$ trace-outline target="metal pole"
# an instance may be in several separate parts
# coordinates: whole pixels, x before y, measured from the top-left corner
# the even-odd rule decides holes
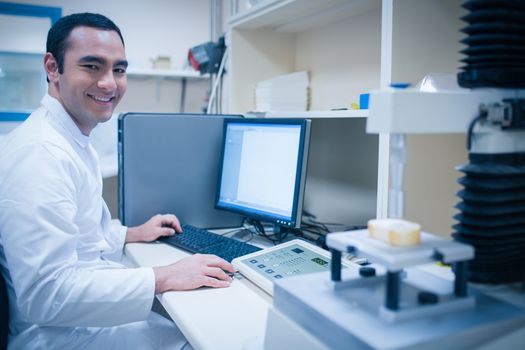
[[[400,288],[400,276],[401,272],[399,271],[392,272],[388,270],[386,278],[386,292],[385,299],[386,297],[385,304],[386,308],[390,310],[399,310]]]
[[[467,290],[467,281],[468,269],[468,265],[467,261],[460,261],[455,263],[454,262],[455,271],[455,275],[454,294],[459,297],[466,297],[468,293]]]
[[[222,0],[210,0],[210,41],[217,42],[222,32]],[[216,75],[212,74],[210,75],[209,96],[211,106],[209,102],[208,107],[206,113],[213,111],[217,114],[219,100],[218,102],[217,99],[211,100],[214,96],[214,85],[216,84],[215,80],[219,78]]]
[[[403,218],[404,214],[404,186],[403,188],[405,166],[406,162],[406,135],[395,133],[390,135],[390,171],[391,187],[389,193],[389,203],[388,210],[390,218]]]
[[[210,40],[216,42],[220,36],[222,31],[222,0],[210,0]]]
[[[335,249],[331,248],[333,249],[330,249],[331,253],[331,280],[335,282],[341,281],[341,272],[342,266],[341,262],[342,254],[339,250]]]
[[[238,0],[231,0],[230,4],[230,15],[233,16],[237,14],[238,12]]]
[[[187,78],[183,77],[181,80],[181,86],[180,105],[180,113],[184,113],[185,107],[185,101],[187,82]]]

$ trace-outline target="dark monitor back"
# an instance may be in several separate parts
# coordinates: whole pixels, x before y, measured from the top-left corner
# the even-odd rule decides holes
[[[236,227],[242,224],[242,216],[215,209],[214,205],[216,193],[223,125],[224,118],[237,118],[242,116],[224,115],[177,114],[127,113],[119,116],[119,216],[124,225],[133,226],[141,224],[154,215],[160,213],[173,213],[184,223],[204,228]]]

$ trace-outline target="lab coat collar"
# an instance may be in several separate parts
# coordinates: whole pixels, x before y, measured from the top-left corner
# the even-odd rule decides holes
[[[89,137],[83,134],[75,123],[72,118],[67,112],[59,101],[50,95],[46,94],[41,100],[41,104],[49,113],[50,121],[57,127],[59,127],[65,130],[81,147],[86,148],[89,144]]]

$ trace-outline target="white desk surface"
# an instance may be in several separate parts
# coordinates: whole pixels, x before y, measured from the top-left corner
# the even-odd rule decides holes
[[[244,278],[240,278],[233,281],[230,287],[217,289],[209,288],[203,288],[191,291],[175,292],[167,292],[157,297],[191,344],[196,349],[226,349],[230,350],[243,349],[245,344],[262,341],[265,333],[268,310],[272,304],[272,297]],[[190,254],[162,243],[132,243],[125,246],[125,255],[138,266],[161,266],[173,263]]]
[[[179,292],[167,292],[157,297],[194,348],[198,349],[226,349],[231,350],[257,347],[264,341],[268,311],[272,304],[272,297],[244,278],[233,280],[231,287],[218,289],[208,288],[202,288],[198,290]],[[126,245],[125,250],[126,257],[134,264],[138,266],[159,266],[171,264],[190,254],[162,243],[133,243]],[[513,344],[521,343],[525,336],[525,327],[509,337],[504,337],[495,341],[509,341]],[[517,306],[525,307],[522,296]],[[432,266],[430,270],[436,270],[436,266]]]

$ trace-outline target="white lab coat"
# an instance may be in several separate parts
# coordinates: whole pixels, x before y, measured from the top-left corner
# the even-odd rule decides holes
[[[154,274],[151,268],[126,268],[118,262],[121,258],[125,237],[126,228],[118,224],[113,225],[106,205],[102,198],[102,182],[97,156],[87,137],[83,135],[58,101],[46,94],[41,106],[20,126],[5,138],[0,146],[0,265],[6,281],[10,306],[10,349],[109,349],[119,348],[134,349],[167,348],[178,348],[186,341],[173,324],[150,311],[154,296]]]

